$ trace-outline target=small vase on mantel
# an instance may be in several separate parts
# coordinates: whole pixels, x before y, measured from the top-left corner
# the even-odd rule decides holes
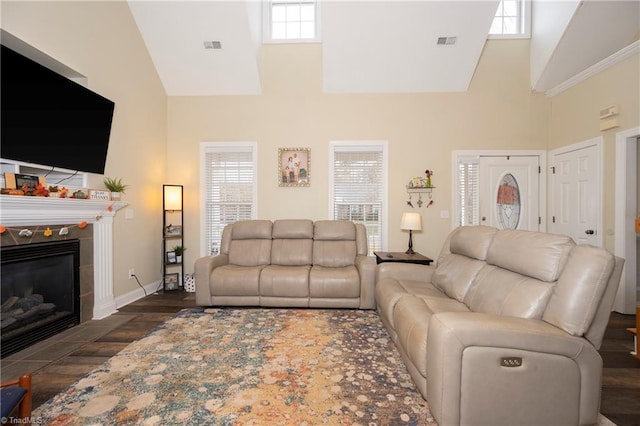
[[[121,199],[121,192],[111,192],[111,200],[114,201],[120,201]]]

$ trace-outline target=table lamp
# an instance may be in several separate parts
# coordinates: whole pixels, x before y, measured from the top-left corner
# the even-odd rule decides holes
[[[416,254],[412,248],[412,230],[422,230],[421,221],[421,216],[419,213],[407,212],[408,213],[403,213],[401,221],[401,230],[409,230],[409,235],[408,250],[404,253],[409,254]]]

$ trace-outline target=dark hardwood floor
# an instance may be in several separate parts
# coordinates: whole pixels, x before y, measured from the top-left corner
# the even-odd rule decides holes
[[[25,371],[33,371],[33,406],[37,407],[103,363],[133,341],[145,335],[181,309],[195,306],[194,293],[178,293],[153,294],[119,309],[118,313],[100,321],[90,321],[37,344],[2,360],[2,381],[17,376]],[[635,316],[612,313],[600,353],[604,361],[601,413],[618,426],[640,426],[640,360],[631,356],[630,352],[633,348],[633,338],[626,328],[635,326]]]
[[[601,413],[619,426],[640,426],[640,359],[633,357],[630,353],[633,349],[633,336],[625,329],[635,327],[635,315],[623,315],[613,312],[611,316],[600,351],[604,363],[601,408]]]

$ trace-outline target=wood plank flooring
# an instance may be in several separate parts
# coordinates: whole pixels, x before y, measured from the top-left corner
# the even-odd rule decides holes
[[[195,306],[194,293],[155,293],[121,308],[119,312],[103,320],[90,321],[37,344],[2,360],[2,381],[17,376],[25,371],[33,371],[33,407],[37,407],[103,363],[133,341],[143,336],[184,308]],[[640,360],[629,355],[633,348],[633,338],[626,328],[634,326],[636,316],[613,313],[608,326],[600,353],[604,361],[601,413],[619,426],[640,426]]]

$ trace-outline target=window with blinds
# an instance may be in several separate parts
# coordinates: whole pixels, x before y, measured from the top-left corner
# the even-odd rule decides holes
[[[479,166],[477,158],[461,158],[458,163],[458,187],[460,212],[459,223],[460,226],[469,225],[479,225]]]
[[[367,230],[369,254],[382,250],[386,242],[386,223],[387,151],[386,142],[373,142],[364,144],[351,142],[332,142],[331,147],[330,172],[331,214],[334,220],[347,220],[364,224]]]
[[[202,150],[203,170],[203,188],[204,200],[203,213],[204,223],[202,228],[206,230],[205,243],[205,250],[208,255],[219,254],[222,232],[225,226],[236,221],[254,219],[256,215],[256,147],[254,143],[205,143]]]

